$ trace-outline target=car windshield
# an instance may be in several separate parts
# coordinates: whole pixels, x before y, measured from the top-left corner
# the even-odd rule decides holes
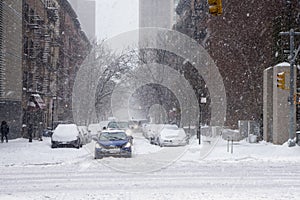
[[[127,122],[111,122],[108,124],[108,128],[115,129],[128,129],[129,127],[129,123]]]
[[[178,130],[179,129],[177,125],[166,125],[165,124],[164,129],[173,130]]]
[[[119,128],[118,123],[116,122],[111,122],[108,124],[108,128],[116,129]]]
[[[129,123],[127,122],[119,122],[117,123],[119,127],[119,128],[123,129],[127,129],[129,127]]]
[[[101,134],[99,138],[99,140],[104,141],[112,141],[125,140],[127,138],[126,133],[122,132],[114,132],[112,133],[108,132],[105,132],[101,133]]]

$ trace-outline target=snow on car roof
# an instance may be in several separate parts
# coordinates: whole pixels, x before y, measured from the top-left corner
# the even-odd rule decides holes
[[[55,129],[52,136],[53,140],[58,141],[76,140],[76,136],[77,137],[79,133],[76,124],[59,124]]]

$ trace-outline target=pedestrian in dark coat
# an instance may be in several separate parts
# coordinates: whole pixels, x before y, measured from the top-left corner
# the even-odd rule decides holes
[[[8,138],[7,136],[9,132],[9,127],[6,121],[2,121],[0,129],[1,135],[1,141],[3,144],[4,138],[5,136],[6,142],[8,142]]]

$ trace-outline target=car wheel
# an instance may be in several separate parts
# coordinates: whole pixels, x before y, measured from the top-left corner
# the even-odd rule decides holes
[[[165,146],[161,143],[160,143],[159,139],[157,139],[157,143],[160,147],[164,147]]]
[[[57,148],[57,145],[56,147],[53,143],[51,146],[51,148]]]
[[[159,138],[156,138],[156,144],[160,146],[161,148],[161,144]]]
[[[154,138],[150,137],[150,144],[154,144],[154,140],[153,142]]]
[[[102,159],[103,157],[104,156],[98,155],[95,153],[94,155],[94,159]]]
[[[82,140],[78,139],[76,148],[79,149],[81,146],[81,141]]]
[[[122,156],[125,158],[132,158],[132,154],[131,153],[127,155]]]

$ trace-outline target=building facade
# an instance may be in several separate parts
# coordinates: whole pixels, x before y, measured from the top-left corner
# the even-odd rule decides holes
[[[69,2],[66,0],[60,0],[60,4],[61,8],[59,14],[60,22],[60,26],[61,36],[60,36],[62,48],[60,48],[59,57],[59,63],[58,80],[57,86],[58,90],[57,95],[57,101],[58,105],[57,114],[57,121],[66,120],[72,121],[72,92],[77,70],[78,70],[81,64],[91,49],[91,45],[88,38],[81,28],[79,20],[76,13]]]
[[[10,131],[9,138],[14,138],[18,137],[21,131],[22,123],[22,62],[22,1],[16,0],[2,0],[0,3],[0,121],[4,120],[7,121],[10,127]]]
[[[263,70],[280,62],[287,61],[287,55],[284,55],[284,50],[289,48],[288,37],[284,38],[278,35],[280,31],[289,31],[290,28],[298,29],[299,25],[299,19],[297,19],[299,11],[299,3],[295,1],[261,1],[257,0],[251,1],[244,1],[241,5],[240,1],[235,0],[231,1],[223,1],[223,15],[216,17],[208,14],[208,6],[206,0],[180,0],[176,10],[179,18],[175,26],[175,29],[197,40],[209,53],[217,65],[222,76],[226,91],[227,99],[227,110],[226,125],[232,128],[237,128],[238,124],[238,120],[249,120],[262,121],[263,93]]]
[[[32,138],[39,137],[39,133],[46,127],[52,128],[58,121],[72,121],[72,103],[71,101],[73,85],[77,70],[83,60],[88,53],[90,48],[90,43],[81,28],[75,12],[67,0],[24,0],[23,3],[23,95],[22,103],[23,111],[23,136],[30,135],[29,132],[32,132]]]
[[[57,90],[56,86],[57,80],[58,58],[59,50],[60,46],[59,41],[60,34],[59,29],[59,15],[58,17],[59,3],[55,0],[48,1],[34,0],[24,0],[23,5],[23,114],[23,125],[26,131],[27,129],[33,130],[33,137],[38,137],[38,133],[45,127],[49,127],[54,115],[52,111],[53,102],[53,98],[56,94]],[[23,132],[24,136],[28,133],[27,132]]]

